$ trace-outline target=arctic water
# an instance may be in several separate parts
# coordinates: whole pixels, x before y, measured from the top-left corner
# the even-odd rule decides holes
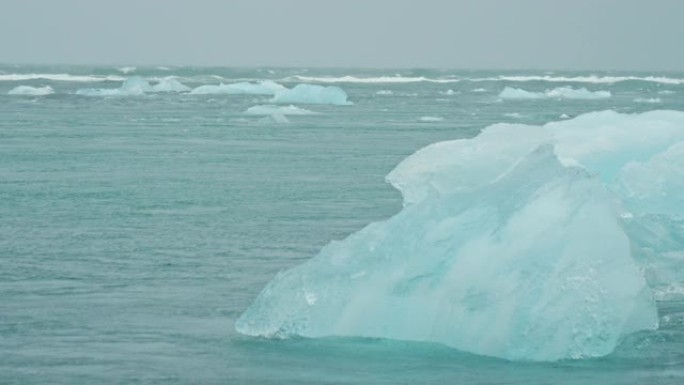
[[[275,336],[237,327],[238,321],[284,273],[307,262],[332,241],[341,241],[372,223],[396,222],[417,217],[405,212],[426,193],[420,189],[396,191],[384,178],[448,189],[453,188],[420,173],[407,157],[432,143],[468,138],[474,149],[490,145],[477,135],[516,131],[531,138],[543,127],[555,132],[623,124],[638,130],[637,142],[672,141],[684,132],[684,120],[676,113],[646,113],[655,110],[681,110],[684,105],[684,73],[307,69],[247,69],[160,67],[77,67],[0,65],[0,384],[48,383],[61,384],[126,383],[323,384],[684,384],[684,301],[681,211],[680,151],[655,160],[630,186],[642,193],[627,210],[673,215],[671,229],[653,225],[627,229],[632,242],[642,242],[660,231],[668,236],[649,246],[668,248],[667,264],[638,265],[638,270],[652,288],[656,319],[643,321],[638,332],[621,335],[609,353],[581,359],[507,359],[492,351],[468,351],[470,341],[449,341],[446,337],[422,341],[378,337],[355,330],[347,335],[308,338],[306,332]],[[376,319],[385,303],[368,304],[366,327],[380,334],[403,319]],[[478,334],[502,336],[496,319],[479,318]],[[508,167],[518,164],[498,151],[488,155]],[[256,318],[277,318],[278,308],[263,307]],[[454,333],[473,335],[473,322],[454,326]],[[538,150],[530,149],[548,165],[558,161]],[[562,309],[569,318],[579,312],[573,307]],[[485,278],[469,277],[475,284],[487,286]],[[322,271],[323,284],[336,272]],[[428,162],[450,159],[447,152]],[[556,149],[559,158],[574,152]],[[433,212],[449,214],[439,204]],[[423,307],[415,306],[414,313],[426,313]]]

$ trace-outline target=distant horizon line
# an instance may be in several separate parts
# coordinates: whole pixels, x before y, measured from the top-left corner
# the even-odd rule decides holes
[[[26,62],[0,62],[0,66],[59,66],[82,67],[113,67],[132,67],[149,68],[160,67],[183,68],[214,68],[237,69],[296,69],[337,70],[371,70],[375,71],[386,70],[418,71],[422,70],[443,71],[505,71],[509,72],[520,71],[562,72],[587,72],[596,71],[609,73],[612,72],[649,72],[672,73],[684,73],[684,68],[680,69],[652,69],[588,68],[571,69],[565,68],[524,68],[483,67],[479,68],[471,67],[414,66],[400,66],[396,67],[376,66],[323,66],[315,65],[305,66],[283,65],[228,65],[206,64],[147,64],[125,63],[62,63],[58,62],[52,63]]]

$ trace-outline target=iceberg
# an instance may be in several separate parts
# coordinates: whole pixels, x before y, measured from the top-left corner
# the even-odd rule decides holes
[[[22,86],[18,86],[9,91],[8,90],[8,95],[36,96],[50,95],[54,93],[54,89],[49,86],[40,87]]]
[[[143,95],[147,93],[184,92],[190,91],[190,88],[181,83],[177,80],[170,77],[161,79],[153,86],[144,78],[137,76],[133,76],[125,80],[122,84],[120,88],[111,89],[80,89],[76,91],[76,95],[93,96],[136,96]]]
[[[541,92],[532,92],[517,88],[505,87],[499,95],[500,98],[506,100],[526,100],[549,99],[564,99],[587,100],[603,99],[610,98],[612,95],[610,91],[590,91],[584,88],[575,89],[571,87],[559,87]]]
[[[299,84],[293,88],[284,90],[277,92],[271,100],[272,103],[283,104],[319,104],[342,105],[352,105],[345,91],[338,87],[334,86],[325,86],[305,84]]]
[[[473,138],[434,143],[403,160],[386,179],[403,194],[404,208],[386,221],[373,223],[341,241],[333,241],[309,261],[277,275],[234,324],[241,334],[271,338],[347,336],[435,342],[468,352],[511,360],[548,361],[605,356],[613,351],[622,337],[637,331],[657,329],[659,321],[653,293],[664,299],[684,286],[684,200],[679,193],[684,185],[684,112],[664,111],[628,115],[606,110],[540,126],[517,124],[495,124]]]
[[[218,94],[239,95],[237,94],[260,95],[274,95],[278,92],[286,90],[287,88],[271,80],[265,80],[256,83],[244,82],[230,84],[208,85],[200,86],[192,90],[190,93],[195,95]]]
[[[80,89],[76,91],[76,95],[93,96],[136,96],[143,95],[148,92],[153,92],[153,89],[147,81],[141,77],[137,76],[133,76],[126,79],[123,83],[120,88],[110,89]]]
[[[283,115],[314,115],[318,113],[312,111],[297,107],[293,105],[286,106],[266,105],[258,105],[248,108],[245,112],[245,114],[250,115],[272,115],[276,114]]]

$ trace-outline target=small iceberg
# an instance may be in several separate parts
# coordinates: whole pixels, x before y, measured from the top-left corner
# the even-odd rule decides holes
[[[271,100],[272,103],[283,104],[318,104],[341,105],[352,105],[345,91],[338,87],[334,86],[325,86],[305,84],[299,84],[293,88],[284,90],[277,92]]]
[[[440,142],[425,147],[402,161],[386,178],[402,194],[405,207],[390,219],[369,225],[341,241],[330,242],[316,257],[277,275],[234,324],[241,334],[271,338],[347,336],[435,342],[474,354],[524,361],[552,361],[605,356],[612,352],[624,336],[639,331],[656,329],[659,321],[653,293],[669,293],[684,282],[684,263],[682,259],[684,219],[684,112],[658,111],[628,115],[606,110],[540,126],[501,123],[488,127],[474,138]]]
[[[55,91],[51,86],[37,87],[26,86],[22,85],[23,86],[18,86],[9,91],[8,90],[8,95],[34,96],[43,96],[53,94]]]
[[[177,80],[173,78],[162,78],[158,83],[153,86],[145,79],[139,76],[133,76],[125,80],[122,84],[120,88],[108,89],[98,88],[100,89],[80,89],[76,91],[76,95],[93,96],[139,96],[147,93],[186,92],[190,91],[190,88],[181,83]]]

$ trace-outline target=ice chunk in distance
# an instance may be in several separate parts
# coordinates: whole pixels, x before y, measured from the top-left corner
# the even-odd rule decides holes
[[[354,336],[437,342],[468,352],[514,360],[550,361],[568,358],[594,357],[610,354],[623,334],[657,327],[656,309],[644,279],[630,256],[630,245],[616,218],[611,199],[600,181],[579,168],[561,166],[549,145],[545,145],[528,155],[510,171],[478,189],[433,195],[405,208],[387,221],[370,225],[342,241],[329,244],[314,258],[274,278],[235,324],[240,333],[256,336]]]
[[[120,88],[110,89],[80,89],[76,91],[76,95],[93,96],[136,96],[143,95],[148,92],[154,92],[153,87],[143,78],[139,76],[133,76],[126,79],[122,84]]]
[[[293,88],[277,92],[271,100],[272,103],[285,104],[319,104],[342,105],[352,105],[345,91],[338,87],[334,86],[325,86],[305,84],[299,84]]]

